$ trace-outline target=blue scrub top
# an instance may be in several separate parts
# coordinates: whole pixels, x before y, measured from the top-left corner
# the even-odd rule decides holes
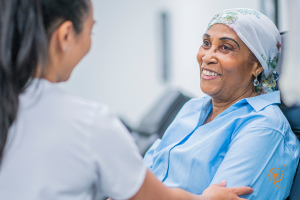
[[[157,140],[145,155],[144,162],[160,181],[170,187],[178,187],[196,194],[201,194],[206,188],[223,180],[227,180],[227,187],[246,186],[251,186],[254,190],[254,194],[241,196],[248,199],[264,199],[281,200],[286,198],[289,194],[293,179],[299,160],[299,142],[292,131],[288,122],[283,114],[277,105],[280,104],[280,92],[274,92],[240,100],[228,108],[220,114],[212,121],[204,125],[203,124],[205,120],[212,108],[212,99],[208,96],[198,99],[193,99],[185,104],[165,133],[162,140]]]

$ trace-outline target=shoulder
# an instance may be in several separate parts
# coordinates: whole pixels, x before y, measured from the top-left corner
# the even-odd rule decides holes
[[[239,122],[239,126],[237,126],[232,136],[232,137],[241,136],[247,134],[252,134],[256,136],[256,141],[257,143],[268,138],[269,141],[278,142],[281,140],[290,152],[294,157],[299,157],[300,150],[299,141],[295,135],[292,131],[288,121],[280,109],[276,104],[272,104],[259,111],[254,111],[245,116],[243,116],[238,120],[243,119]]]
[[[49,131],[59,134],[55,129],[65,129],[64,134],[75,138],[75,134],[88,137],[96,125],[99,133],[99,128],[106,129],[109,127],[113,130],[113,125],[122,123],[114,115],[107,105],[99,102],[89,100],[70,94],[63,90],[57,85],[44,80],[42,80],[34,85],[30,85],[26,91],[20,96],[21,110],[22,115],[30,117],[33,123],[34,119],[39,121],[47,127]]]
[[[280,92],[278,91],[260,95],[255,97],[247,98],[243,101],[248,103],[247,104],[243,104],[248,108],[246,113],[248,114],[245,117],[249,120],[247,120],[250,124],[253,123],[257,126],[269,127],[270,128],[280,132],[289,128],[289,124],[286,119],[282,112],[278,106],[281,102],[280,97]]]
[[[55,85],[44,90],[44,95],[42,95],[41,103],[48,105],[48,110],[54,113],[58,113],[60,117],[67,121],[70,120],[80,120],[81,123],[92,124],[97,118],[97,120],[109,118],[113,116],[112,112],[109,107],[105,104],[100,102],[90,100],[71,94],[63,90],[59,86]]]
[[[128,142],[132,140],[131,136],[125,127],[119,119],[107,105],[103,103],[95,101],[88,100],[68,93],[58,88],[53,87],[48,93],[49,97],[48,98],[57,103],[59,107],[57,105],[57,112],[60,112],[61,118],[71,125],[80,126],[87,136],[93,139],[99,138],[97,139],[104,141],[108,141],[111,145],[115,144],[116,138],[122,139],[124,143]]]
[[[255,109],[253,112],[249,113],[249,124],[246,126],[252,126],[272,129],[279,132],[284,136],[286,131],[290,131],[290,126],[286,118],[280,109],[277,104],[273,104],[267,106],[263,109],[259,111],[255,111]]]
[[[284,137],[291,132],[291,129],[289,124],[287,120],[282,112],[278,106],[279,105],[273,104],[269,105],[260,110],[256,110],[252,108],[249,104],[245,104],[244,107],[245,107],[244,112],[237,110],[237,112],[240,112],[244,114],[239,115],[235,120],[235,125],[237,125],[235,131],[239,131],[241,128],[242,130],[249,129],[259,129],[263,130],[267,129],[272,130],[279,133],[280,134]]]

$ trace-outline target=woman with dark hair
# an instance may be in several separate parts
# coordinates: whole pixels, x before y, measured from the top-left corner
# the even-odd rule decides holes
[[[5,200],[88,199],[101,199],[108,197],[120,199],[240,199],[237,195],[252,192],[252,189],[246,187],[236,188],[225,188],[224,182],[211,186],[200,196],[191,194],[180,189],[170,189],[157,180],[146,168],[132,139],[116,117],[112,116],[108,108],[103,104],[87,101],[65,93],[59,89],[55,83],[66,81],[77,64],[89,51],[91,43],[91,32],[94,22],[92,4],[90,0],[0,0],[0,7],[0,139],[0,199]]]

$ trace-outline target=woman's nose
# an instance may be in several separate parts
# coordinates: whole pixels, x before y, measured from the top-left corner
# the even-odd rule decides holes
[[[211,49],[207,50],[202,58],[202,61],[207,64],[210,63],[216,63],[217,59],[216,58],[216,53],[214,48],[209,48]]]

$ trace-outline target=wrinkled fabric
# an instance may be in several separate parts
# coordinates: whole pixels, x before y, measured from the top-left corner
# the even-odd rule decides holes
[[[203,123],[212,109],[212,99],[208,96],[198,99],[193,99],[186,103],[167,130],[161,140],[157,140],[145,155],[144,162],[147,166],[156,176],[161,181],[166,185],[170,187],[178,187],[196,194],[201,194],[208,187],[223,180],[227,180],[227,187],[251,186],[254,190],[254,194],[244,195],[244,198],[253,200],[254,199],[260,200],[264,199],[281,200],[286,198],[289,194],[293,179],[299,160],[299,142],[292,131],[288,122],[277,105],[280,103],[280,91],[274,92],[240,100],[228,108],[220,114],[212,121],[203,125]]]
[[[278,90],[277,82],[279,75],[275,70],[278,64],[279,59],[281,54],[281,37],[279,32],[274,23],[267,17],[261,13],[257,11],[251,9],[241,8],[232,9],[226,10],[214,16],[208,26],[208,30],[212,25],[220,23],[228,26],[232,29],[254,54],[258,60],[261,64],[264,70],[261,76],[260,84],[256,88],[256,92],[260,94],[264,94]]]

